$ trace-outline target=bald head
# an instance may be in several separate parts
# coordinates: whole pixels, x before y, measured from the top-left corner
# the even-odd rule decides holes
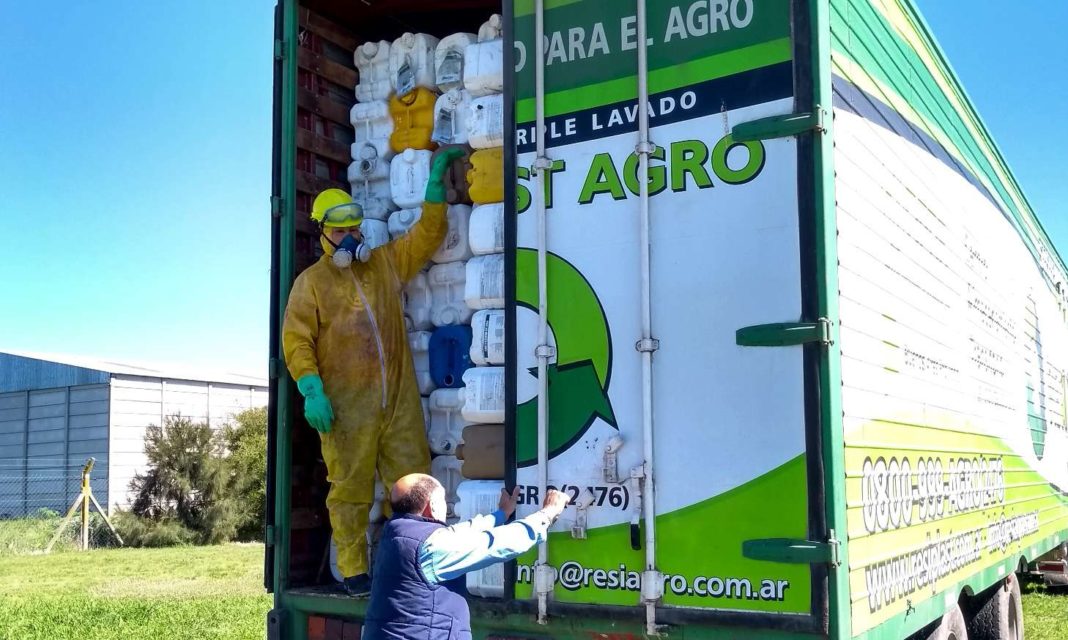
[[[416,473],[407,475],[397,480],[391,490],[390,498],[393,514],[400,514],[421,515],[427,510],[431,503],[431,498],[436,490],[444,491],[443,487],[436,479],[429,475]]]

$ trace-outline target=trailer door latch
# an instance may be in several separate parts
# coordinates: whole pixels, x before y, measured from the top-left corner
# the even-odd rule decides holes
[[[771,347],[792,346],[815,342],[824,345],[833,345],[832,332],[832,322],[826,318],[820,318],[814,322],[782,323],[777,323],[749,326],[736,330],[736,344],[740,346]]]
[[[755,560],[799,564],[828,564],[834,567],[840,566],[839,548],[840,543],[835,537],[832,530],[827,541],[818,541],[784,538],[759,539],[744,541],[742,545],[742,553],[744,557]]]
[[[753,142],[795,136],[811,131],[822,133],[826,131],[825,121],[827,112],[818,105],[813,112],[784,114],[772,116],[738,124],[731,128],[731,139],[735,142]]]

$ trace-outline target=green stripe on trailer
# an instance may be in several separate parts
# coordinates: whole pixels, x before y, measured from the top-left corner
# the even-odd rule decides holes
[[[792,60],[792,46],[789,38],[780,39],[710,56],[670,68],[650,71],[648,78],[650,93],[658,93],[680,88],[705,81],[729,76]],[[545,117],[551,117],[633,99],[637,78],[633,75],[625,77],[545,95]],[[517,102],[517,123],[532,122],[535,118],[535,102],[532,97]]]

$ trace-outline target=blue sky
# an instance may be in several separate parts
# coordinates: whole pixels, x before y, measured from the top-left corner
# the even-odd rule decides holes
[[[1068,83],[1068,40],[1064,36],[1064,27],[1068,22],[1068,3],[1063,0],[1025,0],[1007,3],[996,0],[917,0],[919,7],[1017,178],[1035,211],[1064,259],[1068,260],[1068,140]]]
[[[0,348],[67,353],[125,359],[182,362],[265,373],[268,307],[272,2],[250,0],[145,2],[100,0],[93,2],[6,2],[0,32]],[[1068,256],[1068,180],[1064,180],[1067,144],[1068,42],[1059,30],[1068,22],[1068,4],[1058,0],[1031,0],[1011,6],[995,0],[974,0],[966,13],[955,0],[919,0],[920,6],[1062,254]]]
[[[88,2],[5,2],[0,30],[0,285],[3,289],[0,319],[0,347],[154,361],[184,362],[258,372],[266,372],[269,265],[269,210],[273,5],[262,0],[102,1]]]

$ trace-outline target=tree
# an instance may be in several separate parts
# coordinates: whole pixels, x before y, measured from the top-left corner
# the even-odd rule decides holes
[[[131,511],[140,518],[169,525],[176,523],[192,532],[196,541],[203,544],[215,544],[233,539],[244,519],[239,501],[231,492],[236,479],[217,437],[208,425],[178,415],[166,418],[162,427],[150,426],[146,432],[145,447],[149,468],[144,474],[138,474],[131,482],[131,490],[137,493]]]
[[[267,408],[253,408],[235,415],[231,424],[223,432],[223,440],[233,484],[233,495],[243,516],[237,532],[238,538],[244,540],[262,540],[266,499],[267,437]]]

